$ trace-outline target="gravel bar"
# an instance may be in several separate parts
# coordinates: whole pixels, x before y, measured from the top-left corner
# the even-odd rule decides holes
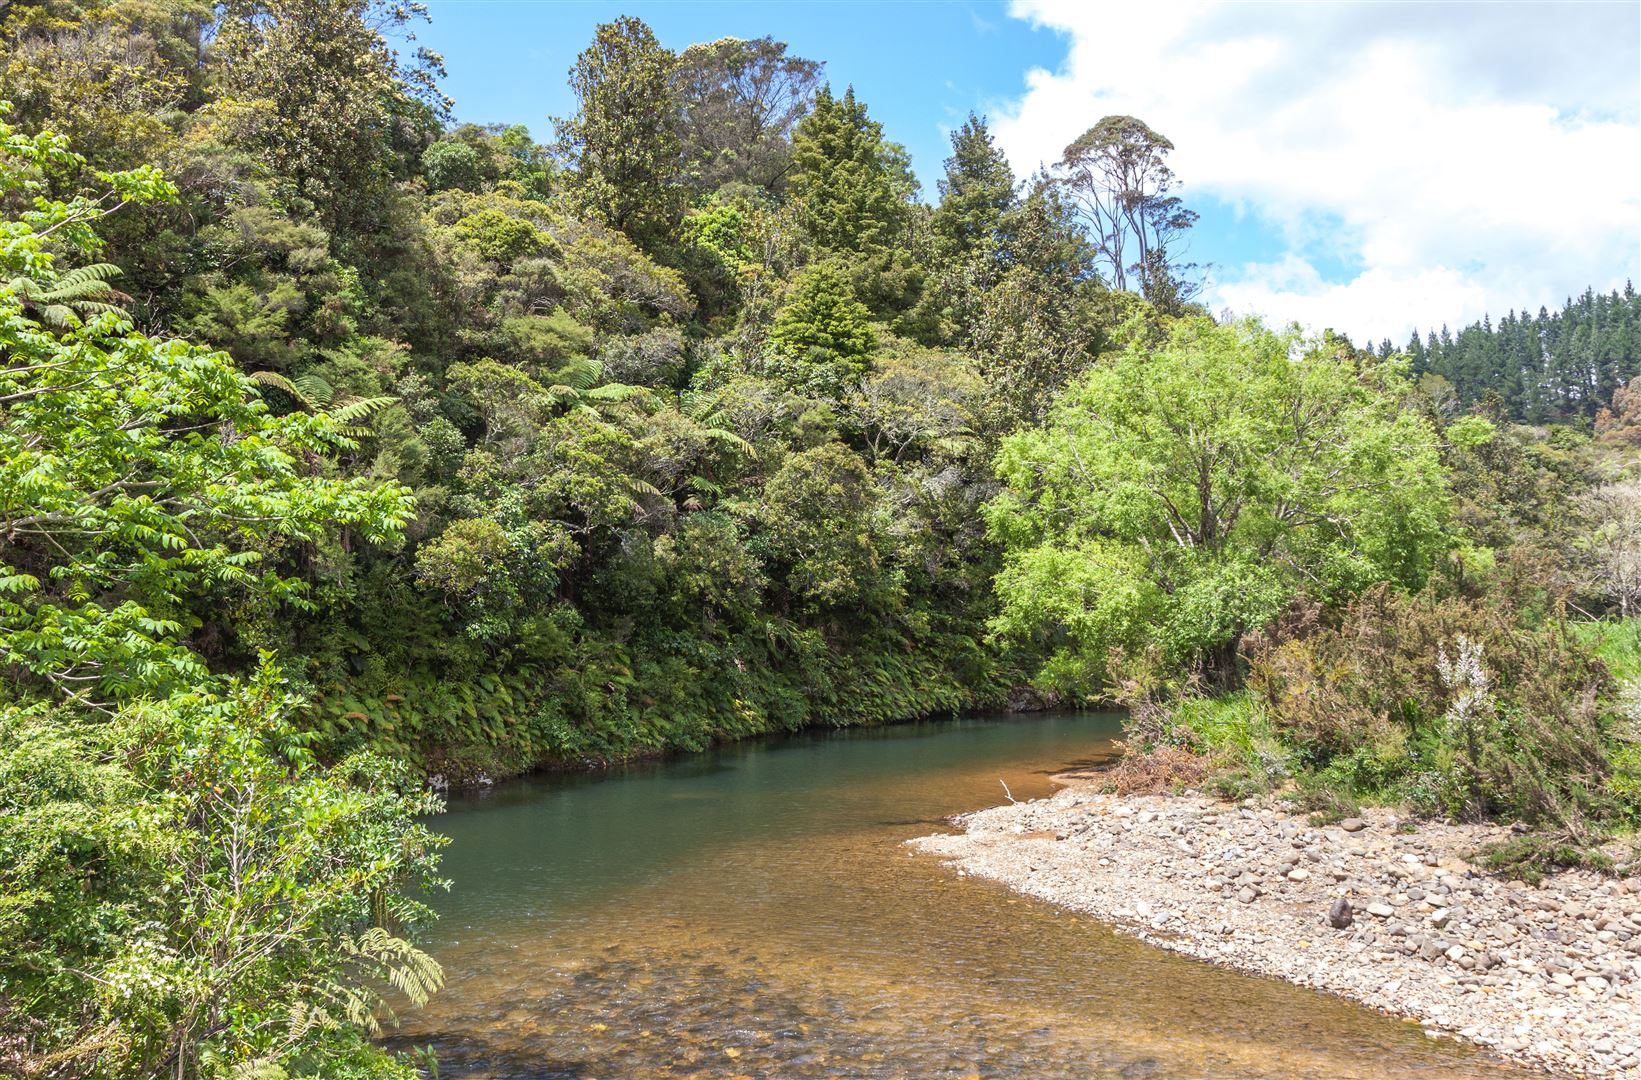
[[[1615,878],[1577,870],[1553,875],[1537,887],[1492,876],[1466,860],[1483,845],[1508,834],[1506,827],[1422,822],[1407,829],[1392,811],[1377,809],[1323,828],[1276,800],[1235,804],[1200,796],[1118,796],[1101,793],[1096,782],[1074,780],[1054,797],[993,807],[951,819],[963,831],[909,841],[917,849],[946,859],[960,873],[998,881],[1026,895],[1111,922],[1120,930],[1165,948],[1235,968],[1324,990],[1420,1023],[1429,1034],[1453,1036],[1560,1075],[1641,1077],[1641,877]]]

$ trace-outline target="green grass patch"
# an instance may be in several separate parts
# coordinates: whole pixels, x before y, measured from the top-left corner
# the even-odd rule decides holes
[[[1616,679],[1625,680],[1641,678],[1641,617],[1624,620],[1595,620],[1572,623],[1571,627],[1578,640],[1595,651]]]
[[[1174,741],[1210,759],[1213,772],[1209,785],[1220,794],[1232,798],[1242,798],[1272,790],[1292,775],[1291,755],[1281,743],[1264,712],[1247,690],[1217,696],[1186,699],[1173,707],[1169,721]]]

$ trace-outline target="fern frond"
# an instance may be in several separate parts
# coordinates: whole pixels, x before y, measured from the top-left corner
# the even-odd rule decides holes
[[[628,485],[630,492],[635,495],[656,498],[664,498],[665,494],[660,489],[648,482],[638,478],[629,478]]]
[[[354,942],[349,943],[349,951],[355,956],[374,965],[378,974],[418,1006],[422,1005],[444,984],[443,969],[434,958],[405,939],[394,936],[381,927],[372,927]]]
[[[621,383],[609,383],[584,391],[582,396],[590,400],[609,402],[620,402],[650,396],[649,388]]]
[[[307,400],[316,405],[329,405],[335,397],[334,387],[320,375],[310,372],[299,376],[293,382]]]
[[[758,453],[756,447],[748,440],[736,433],[723,428],[711,427],[706,427],[703,432],[709,440],[721,443],[734,449],[753,461],[758,460]]]
[[[108,294],[114,291],[109,283],[111,279],[122,275],[123,271],[115,264],[97,263],[74,268],[61,275],[51,284],[50,292],[53,297],[67,300],[87,298]]]
[[[122,310],[116,305],[130,302],[132,298],[109,285],[109,280],[123,273],[117,265],[106,263],[97,263],[75,268],[45,281],[26,276],[20,276],[7,281],[4,287],[35,312],[40,321],[60,329],[72,325],[77,318]]]
[[[704,477],[698,476],[692,476],[688,484],[689,488],[697,492],[721,499],[724,490],[721,485]]]
[[[282,374],[269,371],[256,371],[249,373],[248,377],[259,385],[272,387],[281,391],[293,399],[301,409],[312,412],[315,408],[315,403],[301,388]]]
[[[571,360],[552,374],[551,381],[565,386],[576,392],[586,391],[595,386],[603,376],[603,366],[596,360],[584,357],[578,357]]]
[[[294,398],[301,400],[303,396],[300,390],[284,375],[272,371],[261,370],[250,372],[247,377],[253,381],[262,385],[270,386],[283,391]]]
[[[397,398],[390,396],[383,396],[372,398],[361,398],[332,407],[327,413],[329,417],[345,425],[353,425],[368,418],[375,413],[397,402]]]

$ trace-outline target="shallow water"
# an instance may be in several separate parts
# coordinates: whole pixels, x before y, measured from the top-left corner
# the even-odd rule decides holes
[[[1051,773],[1108,757],[1118,720],[1107,713],[977,719],[809,735],[622,769],[598,778],[547,778],[510,783],[483,798],[456,801],[437,825],[453,837],[444,868],[454,883],[433,943],[448,985],[429,1007],[405,1014],[390,1044],[400,1049],[432,1046],[444,1077],[1496,1077],[1524,1075],[1449,1042],[1427,1039],[1416,1027],[1286,983],[1238,975],[1133,942],[1099,924],[955,875],[929,856],[910,856],[901,841],[942,828],[945,815],[1004,801],[1004,784],[1020,799],[1052,791]]]

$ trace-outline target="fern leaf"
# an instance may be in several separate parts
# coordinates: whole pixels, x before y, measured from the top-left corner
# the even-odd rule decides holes
[[[397,398],[389,396],[371,398],[361,398],[331,408],[326,415],[345,425],[352,425],[369,418],[373,414],[395,403]]]
[[[329,405],[335,397],[334,387],[320,375],[310,372],[299,376],[293,382],[306,399],[316,405]]]

